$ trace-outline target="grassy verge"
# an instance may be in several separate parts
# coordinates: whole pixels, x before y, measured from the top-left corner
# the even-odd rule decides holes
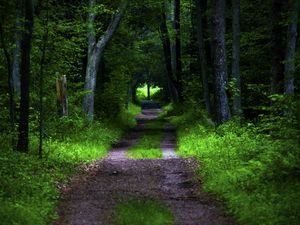
[[[127,154],[129,158],[141,159],[146,158],[154,159],[155,158],[162,158],[163,155],[160,146],[161,141],[162,137],[163,122],[161,121],[151,121],[147,124],[146,129],[144,135],[139,139],[137,144],[127,151]]]
[[[8,144],[9,137],[0,134],[0,175],[1,179],[0,186],[0,224],[8,225],[12,224],[19,225],[42,225],[47,224],[57,216],[54,209],[59,197],[58,186],[62,182],[69,176],[74,174],[76,166],[82,163],[87,163],[97,159],[105,155],[110,147],[110,144],[118,139],[121,135],[126,127],[134,125],[134,121],[132,117],[138,111],[135,107],[135,110],[123,113],[118,120],[119,126],[108,122],[95,122],[91,125],[87,126],[81,118],[63,118],[51,123],[53,127],[50,129],[52,136],[45,139],[44,148],[44,158],[41,160],[37,157],[35,149],[37,149],[37,140],[35,136],[31,136],[31,148],[32,152],[25,154],[9,150]]]
[[[140,224],[147,225],[169,225],[174,224],[174,218],[170,210],[166,208],[160,203],[153,200],[148,200],[138,199],[136,200],[131,200],[126,203],[123,203],[116,206],[112,216],[114,224],[119,225],[142,225]]]
[[[300,180],[300,169],[299,165],[300,161],[300,150],[297,135],[297,131],[292,129],[286,120],[278,126],[274,122],[257,124],[248,123],[241,127],[236,121],[230,121],[216,128],[210,125],[210,123],[201,112],[195,112],[189,111],[180,116],[173,116],[169,119],[178,126],[178,145],[177,154],[184,156],[195,156],[201,163],[200,175],[203,181],[204,188],[208,191],[216,194],[225,201],[229,210],[237,219],[241,224],[254,225],[285,225],[283,224],[295,225],[300,223]],[[276,126],[282,134],[276,136]],[[267,131],[271,127],[273,131],[271,136]]]

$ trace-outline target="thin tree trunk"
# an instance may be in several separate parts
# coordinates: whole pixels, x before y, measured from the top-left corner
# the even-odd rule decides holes
[[[163,48],[167,75],[168,88],[170,96],[171,96],[171,100],[176,102],[177,100],[177,91],[174,84],[175,84],[172,67],[172,64],[171,59],[172,61],[171,52],[171,44],[168,29],[167,27],[166,16],[165,12],[162,12],[161,15],[160,31]]]
[[[14,91],[15,96],[20,94],[20,64],[21,48],[22,28],[21,16],[22,16],[21,12],[20,5],[17,5],[16,14],[15,41],[15,46],[13,52],[12,71],[12,79]]]
[[[274,0],[272,1],[271,24],[271,54],[272,58],[271,67],[271,75],[270,90],[271,94],[280,94],[283,88],[283,76],[284,68],[283,64],[284,56],[284,47],[282,37],[283,37],[283,33],[282,28],[280,22],[282,9],[284,1],[280,0]]]
[[[40,71],[39,78],[40,76],[39,84],[40,82],[39,89],[39,156],[40,160],[42,158],[43,150],[43,146],[44,126],[44,109],[43,105],[44,89],[44,68],[46,52],[46,47],[47,47],[49,28],[48,30],[49,12],[49,1],[47,0],[46,4],[47,10],[46,20],[45,27],[45,31],[44,35],[43,40],[42,54],[40,64]]]
[[[241,88],[240,67],[240,0],[232,0],[233,14],[232,22],[233,34],[232,54],[233,58],[232,67],[232,77],[234,86],[233,87],[233,114],[237,116],[241,116],[242,114],[241,101]]]
[[[284,93],[287,94],[293,94],[294,92],[294,75],[295,69],[294,62],[293,62],[295,54],[297,37],[297,22],[298,18],[299,2],[298,0],[292,0],[290,4],[290,15],[288,28],[287,37],[287,43],[285,61],[285,72],[284,70],[285,82]]]
[[[128,3],[128,0],[122,2],[117,11],[114,17],[110,23],[104,35],[97,41],[94,35],[94,22],[95,16],[93,10],[95,4],[95,0],[90,0],[90,6],[91,10],[89,14],[89,31],[88,35],[89,43],[89,47],[87,65],[86,72],[85,85],[85,89],[86,93],[84,97],[83,104],[83,109],[87,117],[88,121],[92,122],[94,115],[94,103],[96,84],[97,75],[100,61],[103,55],[104,50],[107,45],[112,38],[118,27],[121,21]]]
[[[197,26],[197,38],[198,42],[199,54],[201,70],[202,81],[203,89],[203,97],[205,102],[205,106],[209,117],[210,116],[211,118],[211,111],[210,96],[210,92],[209,88],[208,79],[207,65],[205,45],[204,41],[203,32],[202,17],[203,17],[202,13],[203,11],[201,3],[201,1],[197,0],[195,0],[196,6],[196,10],[197,18],[196,16]]]
[[[225,32],[225,0],[214,0],[213,5],[213,35],[215,44],[214,63],[215,71],[216,99],[217,117],[217,121],[219,124],[224,122],[230,119],[230,114],[227,93],[226,94],[227,78],[227,68],[226,55]]]
[[[68,105],[67,88],[67,80],[66,75],[63,75],[63,76],[58,79],[57,79],[56,83],[57,91],[58,115],[62,117],[64,117],[68,116]]]
[[[150,73],[148,70],[147,75],[147,100],[150,100],[151,96],[150,90],[151,88],[149,78],[150,80]]]
[[[181,23],[180,16],[181,16],[180,11],[180,5],[181,1],[179,0],[175,0],[174,5],[175,26],[175,64],[176,80],[176,84],[178,93],[178,97],[179,101],[183,102],[183,92],[182,71],[181,49],[181,26],[180,28]]]
[[[30,57],[31,43],[33,28],[33,7],[32,0],[24,0],[24,8],[25,16],[24,27],[24,31],[21,46],[22,51],[21,60],[21,90],[20,111],[19,134],[19,138],[18,142],[17,149],[22,152],[28,152],[28,146],[29,142],[28,138],[29,124],[29,95],[30,73]]]
[[[0,22],[0,37],[1,43],[4,53],[7,63],[8,79],[8,83],[9,103],[9,109],[10,127],[12,135],[12,148],[15,149],[15,139],[14,135],[15,131],[15,111],[14,92],[12,79],[11,62],[10,55],[9,55],[5,42],[4,37],[4,33],[1,19]]]
[[[150,85],[148,81],[147,86],[147,100],[150,100],[151,96],[150,95]]]

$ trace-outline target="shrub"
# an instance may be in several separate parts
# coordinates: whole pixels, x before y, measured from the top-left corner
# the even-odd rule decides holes
[[[291,224],[299,224],[300,220],[300,216],[298,212],[300,211],[300,183],[299,179],[300,171],[300,149],[297,137],[297,131],[292,124],[283,126],[284,116],[272,121],[268,120],[263,120],[258,124],[247,123],[241,127],[238,121],[232,120],[218,127],[209,126],[203,122],[203,117],[196,116],[195,112],[191,111],[180,116],[172,116],[170,120],[178,126],[178,154],[184,156],[195,156],[201,163],[201,167],[199,173],[203,181],[205,190],[215,193],[223,199],[226,203],[230,212],[234,214],[239,222],[243,224],[256,225],[266,224],[270,225]],[[278,136],[279,133],[285,133],[285,136]]]

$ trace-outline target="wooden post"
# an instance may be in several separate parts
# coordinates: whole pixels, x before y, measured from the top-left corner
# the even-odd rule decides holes
[[[58,114],[63,117],[64,116],[68,116],[68,105],[67,88],[67,80],[66,75],[63,75],[59,80],[58,78],[56,82],[57,94],[57,100],[58,110]]]

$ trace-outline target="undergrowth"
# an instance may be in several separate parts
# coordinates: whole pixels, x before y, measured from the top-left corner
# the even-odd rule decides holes
[[[264,116],[259,124],[247,123],[241,126],[238,120],[234,119],[218,127],[214,127],[210,120],[206,118],[203,112],[191,110],[187,112],[172,112],[172,107],[168,106],[170,111],[164,116],[169,116],[170,121],[177,125],[178,145],[177,154],[184,156],[195,156],[201,163],[201,168],[199,171],[205,189],[216,194],[225,201],[229,210],[237,219],[241,224],[254,225],[293,225],[300,224],[300,160],[299,131],[295,127],[295,121],[289,117],[270,117]]]
[[[7,225],[42,225],[47,224],[57,217],[56,213],[54,209],[59,197],[58,187],[66,178],[74,173],[76,167],[80,164],[90,162],[104,156],[109,148],[111,143],[117,140],[125,129],[134,125],[135,121],[132,116],[139,112],[138,108],[131,106],[130,110],[123,113],[113,121],[96,121],[88,126],[81,117],[73,117],[63,118],[51,122],[51,127],[47,131],[47,136],[44,142],[44,146],[43,159],[38,159],[36,152],[38,140],[36,136],[30,136],[31,143],[29,155],[10,150],[8,144],[9,137],[1,134],[0,139],[0,175],[1,179],[0,186],[0,224]]]

